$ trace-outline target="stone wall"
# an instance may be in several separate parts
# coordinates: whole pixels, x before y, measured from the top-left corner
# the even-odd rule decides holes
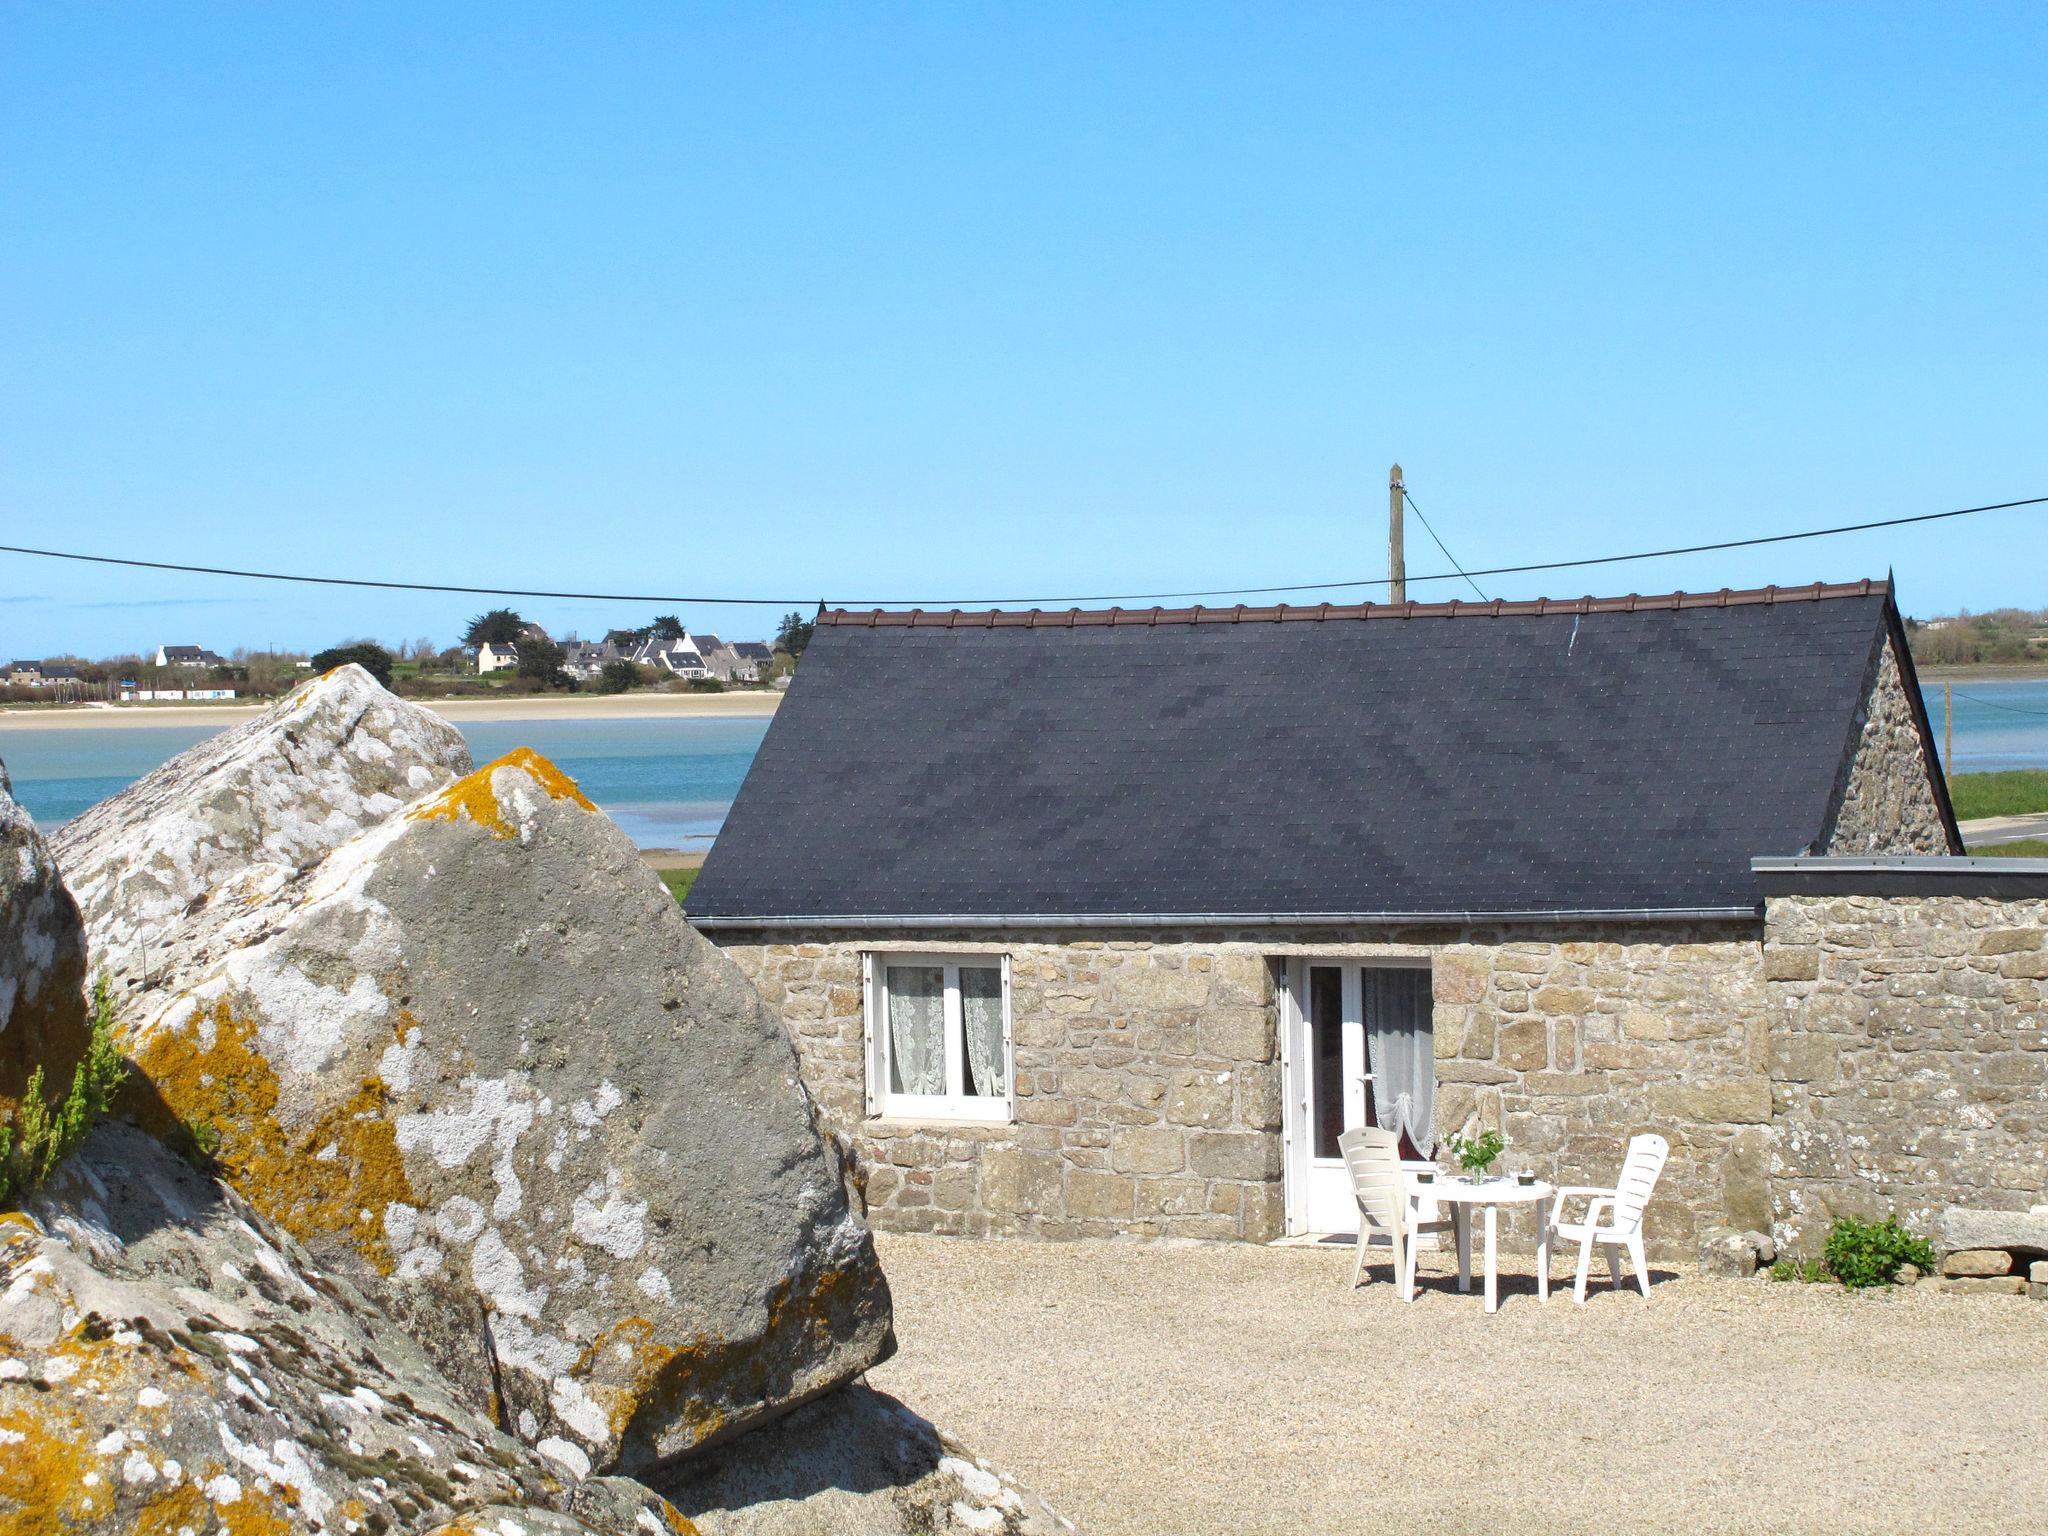
[[[1288,958],[1430,960],[1440,1132],[1500,1128],[1509,1161],[1561,1183],[1612,1184],[1631,1135],[1655,1130],[1672,1144],[1646,1223],[1652,1257],[1691,1260],[1714,1231],[1770,1230],[1781,1247],[1816,1249],[1834,1215],[1899,1215],[1923,1232],[1956,1207],[2025,1212],[2048,1192],[2048,875],[1974,873],[1963,860],[1926,859],[1912,878],[1996,885],[1994,895],[1771,894],[1762,924],[1621,925],[1572,931],[1494,926],[1303,932],[1268,930],[1128,937],[924,935],[908,940],[725,944],[793,1030],[804,1074],[828,1121],[853,1146],[878,1227],[974,1234],[1272,1239],[1284,1229],[1279,1030],[1281,981]],[[866,1119],[861,952],[968,951],[1010,955],[1018,1123],[994,1127]],[[1854,878],[1897,882],[1886,867]]]
[[[781,942],[724,945],[789,1024],[812,1092],[829,1124],[852,1144],[875,1226],[900,1230],[1063,1237],[1124,1235],[1269,1240],[1281,1233],[1280,1105],[1273,989],[1265,960],[1250,946],[1167,939],[989,943],[984,937],[832,943]],[[1013,1059],[1019,1117],[1014,1125],[979,1125],[866,1118],[861,952],[937,950],[1010,956]]]
[[[1887,636],[1876,649],[1856,719],[1857,742],[1845,760],[1819,849],[1832,856],[1868,854],[1944,854],[1952,851],[1932,779],[1931,744],[1922,737],[1893,644]]]
[[[1772,990],[1773,1167],[1779,1243],[1814,1248],[1837,1213],[1875,1219],[1893,1211],[1923,1232],[1950,1205],[2022,1212],[2048,1195],[2048,898],[1845,895],[1773,896],[1767,903],[1765,966]]]
[[[1770,1221],[1763,1125],[1770,1113],[1766,1003],[1756,929],[1733,925],[1616,928],[1560,939],[1550,930],[1496,928],[1150,936],[1111,941],[1043,935],[1005,944],[939,934],[901,941],[724,943],[792,1028],[808,1083],[829,1123],[852,1143],[877,1227],[1052,1237],[1125,1235],[1270,1240],[1284,1230],[1277,971],[1287,957],[1432,959],[1441,1130],[1501,1128],[1510,1160],[1562,1182],[1612,1184],[1631,1134],[1654,1129],[1670,1139],[1673,1153],[1647,1228],[1654,1255],[1691,1258],[1699,1232],[1732,1220],[1761,1227]],[[1019,1123],[997,1127],[866,1119],[861,952],[921,949],[1009,954]]]
[[[1530,934],[1475,932],[1438,949],[1434,961],[1440,1133],[1472,1123],[1501,1129],[1511,1164],[1533,1166],[1554,1182],[1612,1186],[1632,1134],[1654,1130],[1670,1142],[1669,1160],[1646,1218],[1646,1242],[1652,1257],[1692,1259],[1700,1237],[1714,1226],[1765,1227],[1770,1217],[1766,1123],[1771,1113],[1767,1000],[1755,931],[1742,924],[1712,928],[1619,927],[1559,941]]]

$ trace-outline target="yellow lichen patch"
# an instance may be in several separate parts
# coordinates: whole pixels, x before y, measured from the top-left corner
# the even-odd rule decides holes
[[[279,1086],[273,1067],[256,1046],[256,1024],[235,1016],[224,999],[211,1014],[213,1040],[209,1047],[196,1026],[156,1034],[137,1052],[137,1065],[157,1091],[157,1113],[144,1106],[145,1118],[172,1121],[147,1127],[163,1136],[176,1131],[176,1122],[211,1124],[222,1138],[217,1160],[230,1184],[300,1241],[341,1239],[384,1274],[394,1266],[380,1214],[392,1203],[417,1204],[397,1142],[381,1080],[364,1077],[353,1091],[306,1124],[287,1127],[278,1118]]]
[[[408,812],[410,820],[469,821],[486,829],[496,837],[508,840],[517,836],[517,828],[506,823],[492,780],[498,770],[511,767],[522,771],[553,800],[567,799],[588,810],[597,809],[571,779],[545,758],[528,748],[519,748],[468,774]]]
[[[786,1318],[793,1318],[798,1325],[808,1329],[812,1344],[820,1350],[828,1347],[840,1319],[835,1310],[834,1301],[854,1302],[851,1294],[840,1294],[853,1278],[853,1272],[845,1268],[832,1268],[810,1277],[811,1285],[792,1303],[794,1285],[787,1279],[779,1285],[769,1301],[769,1334],[781,1331]]]
[[[789,1394],[791,1364],[800,1373],[806,1362],[829,1350],[835,1335],[854,1324],[860,1303],[859,1274],[843,1267],[780,1281],[767,1300],[767,1327],[753,1338],[725,1339],[701,1335],[676,1346],[657,1340],[655,1324],[640,1316],[629,1317],[603,1331],[583,1352],[568,1374],[583,1381],[587,1395],[604,1409],[612,1432],[624,1438],[636,1420],[645,1425],[681,1426],[694,1446],[718,1437],[728,1427],[730,1404],[771,1402]]]
[[[210,1531],[215,1528],[214,1507],[198,1486],[187,1483],[160,1493],[153,1497],[137,1512],[132,1529],[133,1536],[177,1536],[182,1531]]]
[[[303,1527],[292,1520],[286,1512],[292,1500],[280,1501],[275,1495],[245,1484],[236,1500],[229,1505],[209,1505],[214,1523],[210,1530],[224,1536],[295,1536]],[[192,1527],[199,1532],[210,1532],[207,1525],[200,1523]]]
[[[0,1431],[6,1431],[4,1451],[0,1451],[0,1536],[47,1536],[67,1524],[111,1511],[111,1488],[103,1481],[97,1489],[85,1487],[83,1477],[92,1467],[91,1437],[83,1420],[49,1393],[24,1394],[17,1391],[0,1408]]]

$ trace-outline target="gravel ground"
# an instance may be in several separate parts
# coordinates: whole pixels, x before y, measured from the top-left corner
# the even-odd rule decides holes
[[[1932,1286],[1854,1296],[1826,1286],[1712,1280],[1654,1265],[1651,1297],[1609,1293],[1599,1261],[1587,1307],[1574,1308],[1567,1290],[1539,1307],[1528,1257],[1504,1258],[1502,1310],[1486,1317],[1477,1295],[1457,1295],[1448,1255],[1423,1255],[1426,1293],[1405,1307],[1385,1277],[1347,1297],[1350,1248],[999,1242],[887,1235],[878,1239],[895,1294],[900,1353],[869,1377],[1076,1520],[1084,1533],[1443,1531],[1747,1531],[2039,1530],[2048,1501],[2048,1302],[1938,1294]]]

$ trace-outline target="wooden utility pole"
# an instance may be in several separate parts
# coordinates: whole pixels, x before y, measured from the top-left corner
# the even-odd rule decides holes
[[[1945,776],[1952,777],[1953,769],[1952,698],[1952,683],[1944,681],[1944,742],[1943,765]]]
[[[1390,469],[1389,507],[1389,601],[1398,603],[1406,600],[1403,516],[1404,510],[1404,486],[1401,466],[1397,462]]]

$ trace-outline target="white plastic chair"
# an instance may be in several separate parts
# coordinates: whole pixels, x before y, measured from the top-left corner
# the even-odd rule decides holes
[[[1399,1132],[1360,1126],[1341,1134],[1338,1143],[1350,1176],[1360,1218],[1351,1288],[1356,1289],[1364,1273],[1366,1250],[1373,1235],[1384,1234],[1390,1245],[1395,1278],[1404,1302],[1413,1300],[1416,1266],[1415,1236],[1421,1233],[1438,1233],[1451,1230],[1449,1219],[1420,1220],[1412,1209],[1399,1153]]]
[[[1579,1242],[1580,1250],[1574,1292],[1575,1303],[1584,1304],[1592,1252],[1596,1242],[1604,1248],[1615,1290],[1623,1286],[1620,1252],[1625,1248],[1634,1266],[1641,1294],[1648,1299],[1648,1281],[1642,1234],[1642,1217],[1668,1155],[1668,1143],[1662,1136],[1647,1133],[1632,1137],[1616,1187],[1610,1189],[1586,1186],[1565,1186],[1558,1190],[1548,1219],[1553,1237]],[[1589,1197],[1584,1220],[1574,1223],[1561,1220],[1568,1197]]]

